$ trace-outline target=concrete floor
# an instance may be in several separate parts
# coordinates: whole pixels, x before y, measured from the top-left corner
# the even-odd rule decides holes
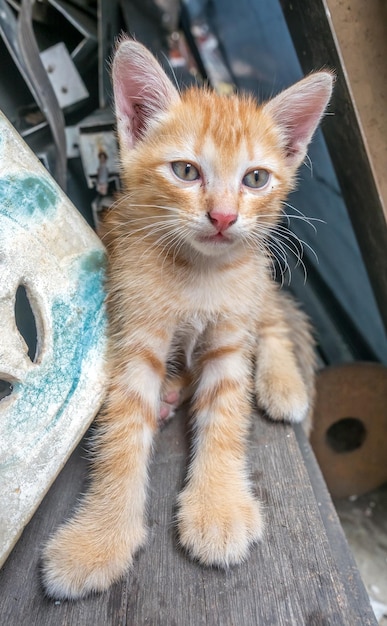
[[[371,601],[379,626],[387,626],[387,483],[380,488],[360,497],[352,496],[351,498],[335,501],[335,505],[350,546],[352,550]]]

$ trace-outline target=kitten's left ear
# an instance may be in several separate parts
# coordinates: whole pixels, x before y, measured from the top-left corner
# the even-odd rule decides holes
[[[125,147],[131,149],[141,137],[152,119],[160,112],[168,109],[171,104],[180,98],[177,91],[153,55],[140,43],[125,37],[119,41],[114,57],[112,67],[112,76],[114,92],[115,108],[117,120],[117,127],[121,148]]]
[[[312,74],[287,89],[265,104],[265,109],[275,121],[285,136],[288,164],[294,167],[298,167],[305,157],[308,145],[322,117],[331,96],[334,78],[333,74],[325,71]]]

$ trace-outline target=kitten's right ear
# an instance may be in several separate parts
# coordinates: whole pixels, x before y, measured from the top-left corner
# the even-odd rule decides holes
[[[149,121],[156,116],[159,112],[167,110],[170,105],[179,99],[179,94],[153,55],[141,44],[128,38],[124,38],[119,41],[114,57],[112,67],[112,75],[117,123],[117,129],[121,148],[125,147],[131,150],[147,128]]]

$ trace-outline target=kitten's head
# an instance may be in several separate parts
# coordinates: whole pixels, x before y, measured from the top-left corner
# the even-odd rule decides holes
[[[140,212],[148,222],[153,217],[160,237],[168,244],[193,249],[207,256],[221,255],[246,245],[251,247],[278,219],[283,201],[293,186],[297,169],[305,157],[308,145],[330,99],[333,77],[329,72],[315,73],[289,88],[267,103],[260,106],[251,96],[221,96],[205,89],[191,88],[180,95],[155,59],[140,43],[124,38],[118,46],[113,63],[113,82],[123,176],[128,196],[128,220],[134,213],[138,221]],[[162,224],[166,224],[169,230],[163,230]]]

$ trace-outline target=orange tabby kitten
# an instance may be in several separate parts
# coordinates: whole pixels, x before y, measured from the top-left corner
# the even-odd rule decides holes
[[[322,72],[309,76],[261,106],[250,96],[223,97],[194,87],[180,95],[151,54],[141,44],[124,38],[119,45],[113,62],[113,81],[125,193],[107,217],[103,232],[109,255],[107,290],[110,325],[110,386],[107,401],[98,419],[99,426],[91,485],[73,518],[62,526],[46,545],[43,562],[43,580],[48,594],[57,598],[78,598],[92,591],[104,590],[125,573],[146,536],[144,515],[149,457],[159,418],[172,413],[181,394],[181,385],[189,378],[192,389],[191,407],[194,418],[193,454],[185,486],[178,499],[177,523],[181,543],[192,557],[206,565],[229,566],[245,559],[250,545],[262,537],[263,523],[260,503],[254,498],[246,472],[245,447],[251,410],[251,393],[254,388],[259,404],[272,419],[299,422],[307,416],[312,393],[313,349],[307,322],[289,298],[281,293],[271,278],[270,260],[265,242],[269,232],[280,219],[282,202],[293,186],[297,169],[305,157],[307,146],[329,100],[332,87],[332,74]]]

